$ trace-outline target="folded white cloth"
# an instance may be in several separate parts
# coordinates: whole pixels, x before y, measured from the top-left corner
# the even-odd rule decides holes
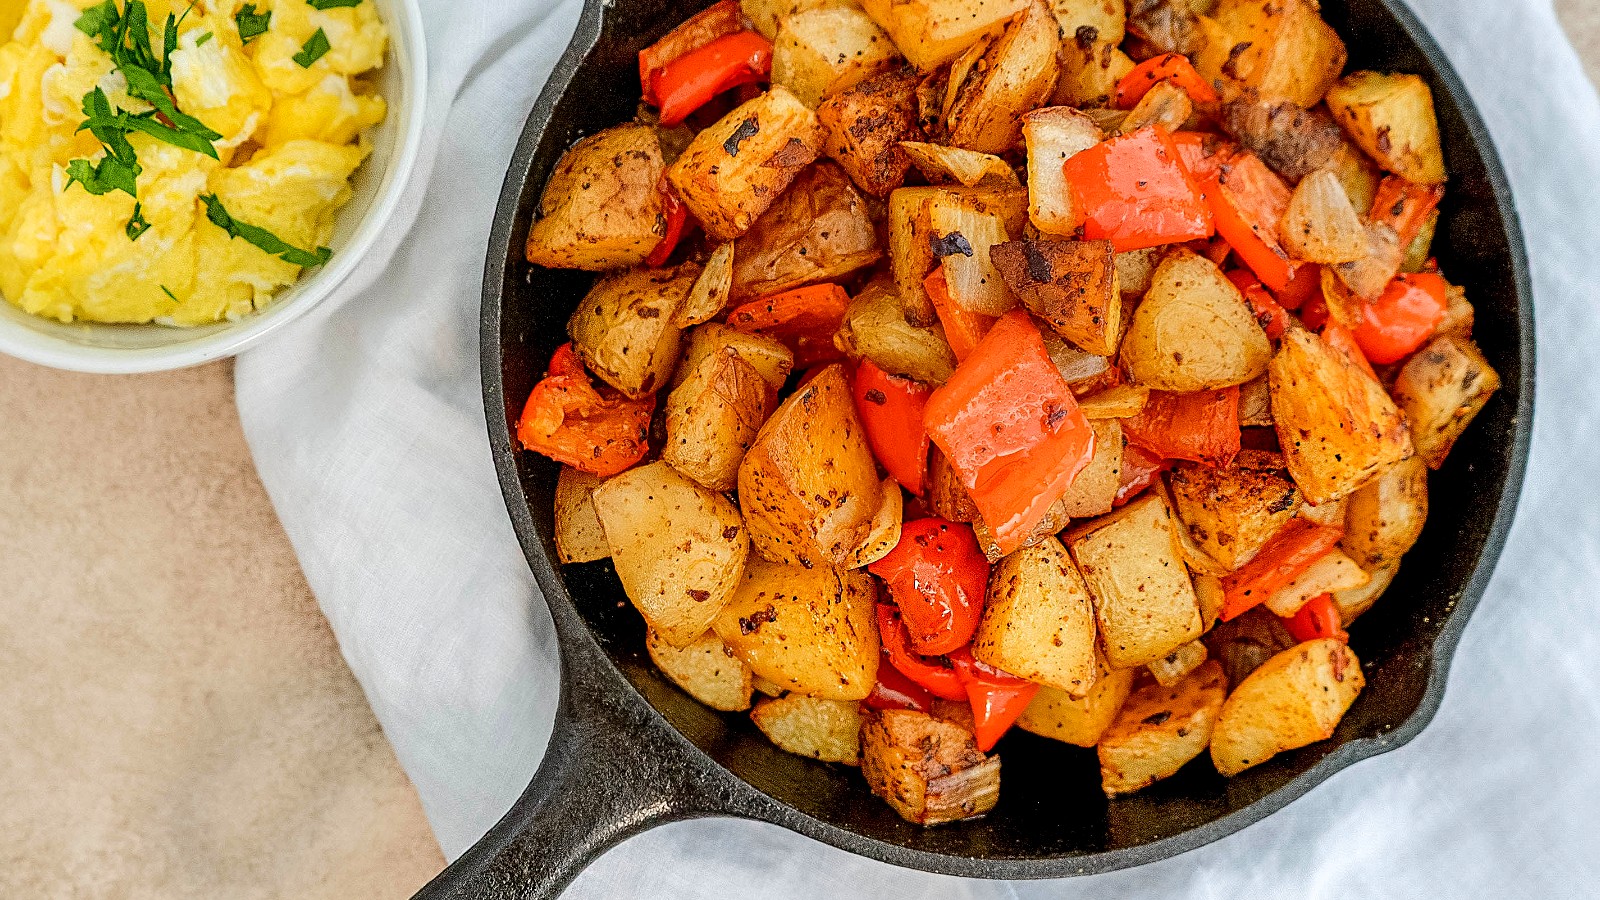
[[[1592,387],[1600,320],[1591,301],[1600,223],[1600,105],[1546,0],[1411,0],[1475,95],[1509,168],[1535,269],[1540,355],[1536,443],[1519,519],[1492,585],[1465,635],[1439,717],[1412,745],[1349,769],[1278,814],[1224,841],[1158,865],[1075,881],[1008,885],[923,875],[864,860],[769,826],[731,821],[682,822],[635,838],[605,856],[573,885],[570,897],[939,897],[1592,896],[1600,879],[1600,700],[1595,674],[1600,654],[1600,464],[1600,393]],[[425,151],[393,233],[335,300],[238,362],[238,402],[256,462],[311,583],[448,856],[459,855],[509,807],[538,765],[552,722],[558,675],[550,623],[507,522],[489,454],[479,396],[476,312],[490,218],[522,120],[575,27],[581,0],[423,0],[434,72]]]

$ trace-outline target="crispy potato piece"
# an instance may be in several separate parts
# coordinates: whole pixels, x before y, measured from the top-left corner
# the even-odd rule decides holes
[[[751,717],[758,728],[779,748],[791,753],[824,761],[856,766],[860,765],[860,737],[862,721],[858,703],[814,698],[798,695],[789,695],[781,698],[761,700],[751,712]]]
[[[979,187],[1016,190],[1022,187],[1016,174],[1004,160],[986,153],[918,141],[903,141],[901,145],[916,166],[931,183],[942,184],[956,183],[968,187]]]
[[[899,543],[903,521],[903,507],[904,499],[898,484],[892,477],[886,477],[881,484],[881,502],[870,523],[868,535],[851,553],[845,564],[847,568],[863,568],[883,558]]]
[[[937,189],[926,201],[929,230],[929,251],[943,269],[951,302],[966,310],[992,316],[1001,316],[1017,303],[991,260],[990,247],[1010,240],[1008,195],[971,189]]]
[[[1329,170],[1319,170],[1301,180],[1294,192],[1280,230],[1284,247],[1294,258],[1324,264],[1348,263],[1362,258],[1367,252],[1368,238],[1365,226],[1336,175]]]
[[[1028,0],[864,0],[862,7],[887,32],[909,61],[920,70],[927,72],[958,57],[973,44],[987,35],[998,34],[1012,17],[1026,6]]]
[[[727,346],[701,360],[695,371],[668,396],[665,407],[666,441],[662,447],[662,459],[699,484],[714,491],[731,491],[736,485],[740,462],[757,433],[776,396],[773,388],[734,347]]]
[[[1371,577],[1339,549],[1334,549],[1311,565],[1291,582],[1268,596],[1263,604],[1273,613],[1286,618],[1295,615],[1305,603],[1322,594],[1356,589],[1365,585]]]
[[[883,73],[836,94],[818,107],[817,117],[824,130],[824,153],[841,165],[860,189],[880,198],[901,185],[911,165],[910,159],[901,146],[902,141],[921,139],[922,135],[917,116],[916,91],[920,78],[914,70],[907,68]]]
[[[845,564],[872,531],[872,521],[881,504],[881,486],[842,364],[825,369],[785,401],[761,429],[738,469],[738,492],[755,549],[768,559],[807,567]]]
[[[984,153],[999,154],[1014,148],[1020,137],[1020,116],[1044,103],[1052,94],[1061,69],[1057,57],[1059,46],[1059,27],[1049,7],[1041,0],[1033,0],[1007,27],[1003,35],[989,47],[961,84],[951,75],[956,94],[947,116],[950,145]]]
[[[1129,134],[1146,126],[1157,125],[1170,132],[1179,131],[1195,112],[1194,104],[1186,90],[1168,80],[1159,82],[1152,86],[1123,120],[1119,127],[1120,134]]]
[[[1148,664],[1147,669],[1160,685],[1168,687],[1174,686],[1207,661],[1209,653],[1203,641],[1196,640],[1182,646],[1166,657]]]
[[[1149,388],[1137,385],[1122,384],[1105,389],[1079,400],[1079,408],[1089,420],[1132,418],[1140,414],[1148,401]]]
[[[1061,45],[1061,72],[1051,102],[1057,106],[1082,108],[1107,107],[1111,102],[1117,83],[1136,67],[1134,61],[1113,42],[1103,41],[1081,29],[1074,35],[1068,35]]]
[[[1448,334],[1437,337],[1406,361],[1395,381],[1392,395],[1408,420],[1418,453],[1433,470],[1442,467],[1451,448],[1501,384],[1500,378],[1474,342],[1458,335]]]
[[[1096,629],[1091,599],[1080,573],[1060,542],[1051,535],[1034,547],[1019,550],[1001,559],[992,571],[983,617],[971,644],[974,658],[1017,676],[1058,689],[1075,698],[1086,695],[1096,675]]]
[[[833,280],[876,262],[882,254],[875,228],[868,214],[866,203],[839,167],[826,161],[804,170],[785,193],[775,201],[735,243],[731,297],[735,303],[817,282]]]
[[[937,385],[944,383],[954,372],[957,361],[944,336],[942,326],[918,327],[907,322],[901,308],[899,294],[892,280],[881,277],[869,283],[850,302],[840,329],[835,336],[835,345],[853,359],[867,358],[887,373],[904,375],[928,384]]]
[[[1092,119],[1075,109],[1064,106],[1052,106],[1027,112],[1022,117],[1022,133],[1028,157],[1028,180],[1029,220],[1044,234],[1069,235],[1076,229],[1079,217],[1073,208],[1073,196],[1066,182],[1062,164],[1077,153],[1096,145],[1104,139],[1104,134]]]
[[[1295,326],[1284,335],[1270,368],[1273,418],[1291,475],[1308,501],[1318,504],[1333,501],[1353,493],[1369,480],[1413,453],[1412,438],[1400,409],[1376,380],[1316,335]]]
[[[1316,106],[1340,76],[1348,56],[1342,39],[1321,17],[1316,0],[1221,0],[1211,17],[1227,36],[1227,41],[1214,43],[1208,34],[1208,47],[1196,62],[1201,74],[1211,79],[1219,74],[1257,92],[1264,100],[1286,100],[1307,109]],[[1220,49],[1221,61],[1214,72],[1210,62]]]
[[[674,326],[685,328],[704,323],[718,316],[727,305],[732,287],[733,278],[734,244],[730,241],[719,245],[711,254],[692,288],[674,317]]]
[[[563,155],[547,181],[539,205],[539,218],[530,228],[526,248],[527,261],[542,266],[602,271],[642,263],[665,234],[665,217],[658,185],[664,166],[660,143],[652,127],[627,123],[582,139]]]
[[[1346,505],[1344,518],[1345,534],[1340,546],[1363,568],[1370,571],[1397,563],[1414,544],[1422,532],[1428,513],[1428,470],[1421,457],[1413,457],[1399,463],[1350,496]]]
[[[991,810],[999,798],[1000,760],[981,753],[971,732],[957,725],[920,712],[905,710],[868,711],[861,730],[862,772],[872,790],[908,821],[926,826],[980,816]]]
[[[1092,593],[1106,658],[1111,666],[1121,668],[1141,666],[1165,656],[1202,634],[1198,603],[1178,546],[1170,509],[1161,494],[1151,494],[1129,503],[1118,517],[1072,542],[1072,553]]]
[[[1281,454],[1243,449],[1228,470],[1180,460],[1169,477],[1175,508],[1182,526],[1202,551],[1228,571],[1236,570],[1254,558],[1264,545],[1293,517],[1301,503],[1299,491],[1289,476]]]
[[[934,255],[932,226],[929,201],[943,189],[927,187],[902,187],[889,194],[888,223],[890,267],[906,321],[912,325],[926,327],[938,323],[936,311],[924,287],[924,282],[938,261]]]
[[[740,711],[749,709],[753,689],[751,670],[712,632],[708,631],[697,640],[682,648],[675,647],[651,629],[647,634],[646,647],[653,662],[672,681],[702,704],[721,711]]]
[[[1170,253],[1156,270],[1150,290],[1136,309],[1120,348],[1123,363],[1133,381],[1161,391],[1188,392],[1225,388],[1252,380],[1265,372],[1272,355],[1272,347],[1239,290],[1214,263],[1185,249]]]
[[[616,573],[630,599],[653,629],[672,646],[684,647],[698,640],[730,599],[744,569],[749,543],[737,508],[730,501],[693,483],[660,461],[632,469],[612,477],[593,491],[592,502],[606,535]]]
[[[705,358],[727,347],[735,349],[744,360],[752,366],[775,391],[783,387],[793,369],[793,353],[776,339],[761,334],[738,331],[721,323],[709,322],[690,330],[672,386],[675,390],[696,370]]]
[[[1122,333],[1122,299],[1111,243],[1107,241],[1022,240],[992,245],[989,258],[1012,294],[1031,312],[1043,319],[1060,335],[1090,354],[1109,357],[1117,352]]]
[[[1327,93],[1328,108],[1355,142],[1385,169],[1418,184],[1444,184],[1447,176],[1431,90],[1423,79],[1413,74],[1386,75],[1368,71],[1350,73]]]
[[[887,34],[858,7],[851,4],[837,4],[796,13],[780,19],[772,61],[772,81],[788,89],[809,106],[816,107],[821,101],[866,79],[896,66],[900,54]]]
[[[1369,580],[1361,587],[1333,593],[1333,599],[1340,612],[1342,623],[1347,627],[1359,616],[1370,609],[1391,584],[1398,572],[1399,564],[1394,563],[1375,569],[1369,573]]]
[[[1089,465],[1080,472],[1058,502],[1063,515],[1072,518],[1083,518],[1111,513],[1120,484],[1123,453],[1126,445],[1120,422],[1113,418],[1091,420],[1090,424],[1095,436],[1095,451]]]
[[[554,496],[555,541],[559,561],[564,564],[588,562],[608,558],[611,552],[591,499],[591,493],[606,479],[563,465],[559,474]]]
[[[845,5],[855,5],[851,0],[740,0],[741,11],[754,25],[757,31],[769,40],[776,40],[781,19],[813,10]]]
[[[1121,43],[1126,33],[1126,4],[1121,0],[1051,0],[1052,11],[1057,19],[1061,35],[1068,40],[1076,40],[1081,32],[1091,42],[1108,42],[1114,45]],[[1092,29],[1092,34],[1083,30]]]
[[[1270,379],[1266,374],[1241,385],[1239,415],[1241,427],[1271,427],[1273,423],[1271,407]]]
[[[741,105],[698,134],[679,158],[666,171],[667,178],[710,237],[729,241],[742,235],[805,167],[814,161],[822,148],[822,129],[815,114],[789,91],[775,84],[771,90]]]
[[[1329,738],[1365,683],[1359,661],[1346,645],[1332,638],[1304,642],[1271,658],[1234,689],[1217,719],[1210,744],[1213,761],[1218,771],[1228,777],[1267,760],[1278,753]]]
[[[1083,747],[1094,747],[1116,716],[1131,691],[1137,672],[1133,669],[1110,669],[1102,658],[1097,656],[1097,670],[1095,679],[1087,695],[1081,698],[1072,698],[1062,691],[1042,686],[1017,721],[1017,726],[1031,733]]]
[[[1174,773],[1205,751],[1227,694],[1227,682],[1221,666],[1213,660],[1198,667],[1194,672],[1171,687],[1155,684],[1132,693],[1098,744],[1103,789],[1108,797],[1134,792]]]
[[[838,571],[826,566],[807,568],[773,563],[752,555],[732,597],[713,624],[716,634],[758,675],[789,691],[829,700],[862,700],[872,691],[879,662],[879,642],[874,611],[875,589],[870,576],[860,571]]]
[[[634,268],[611,273],[599,278],[568,320],[567,331],[584,363],[596,376],[633,399],[649,395],[670,381],[678,357],[681,329],[673,323],[678,311],[694,285],[699,272],[692,267],[673,269]]]

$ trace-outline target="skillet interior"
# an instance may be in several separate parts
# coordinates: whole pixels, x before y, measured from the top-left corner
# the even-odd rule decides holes
[[[545,583],[547,602],[571,606],[624,677],[672,726],[713,760],[768,797],[798,812],[801,830],[870,855],[928,866],[924,853],[951,858],[940,870],[1009,877],[1054,875],[1117,868],[1169,856],[1227,834],[1274,811],[1346,765],[1405,743],[1425,726],[1441,701],[1450,654],[1490,574],[1514,512],[1532,420],[1532,318],[1525,260],[1504,177],[1485,132],[1456,77],[1410,15],[1379,0],[1324,0],[1323,13],[1351,47],[1350,67],[1419,73],[1432,83],[1451,176],[1435,250],[1445,271],[1466,288],[1477,309],[1476,336],[1505,383],[1431,483],[1432,511],[1425,531],[1383,602],[1352,628],[1352,647],[1364,662],[1369,684],[1331,740],[1282,755],[1231,780],[1219,777],[1204,758],[1147,791],[1109,803],[1100,793],[1094,753],[1015,731],[999,745],[1005,782],[997,809],[984,820],[928,830],[908,825],[868,792],[857,772],[795,757],[773,748],[743,715],[716,713],[691,700],[654,671],[643,649],[643,623],[627,603],[608,563],[557,567],[551,533],[556,464],[534,454],[509,451],[510,424],[555,347],[565,341],[564,323],[592,279],[587,274],[530,267],[520,254],[543,181],[563,151],[579,138],[631,118],[637,100],[637,53],[706,1],[615,0],[606,7],[594,49],[576,59],[570,87],[555,103],[546,128],[529,127],[508,180],[485,283],[484,370],[492,440],[503,479],[520,483],[520,497],[508,495],[516,525],[535,571],[554,570],[560,583]]]

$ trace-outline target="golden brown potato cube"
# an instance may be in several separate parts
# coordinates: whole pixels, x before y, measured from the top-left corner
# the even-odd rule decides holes
[[[1112,722],[1131,691],[1136,674],[1135,669],[1110,669],[1102,658],[1097,658],[1096,677],[1086,697],[1074,698],[1050,687],[1041,687],[1017,721],[1017,726],[1031,733],[1083,747],[1094,747]]]
[[[736,486],[739,463],[755,437],[775,396],[772,386],[731,346],[702,358],[695,371],[668,396],[665,407],[666,441],[662,448],[662,459],[702,486],[715,491],[730,491]]]
[[[1316,504],[1335,501],[1354,492],[1372,478],[1413,453],[1412,438],[1400,409],[1373,377],[1319,337],[1301,328],[1291,328],[1284,336],[1270,366],[1273,418],[1289,471],[1307,500]]]
[[[1447,176],[1431,89],[1419,76],[1410,74],[1387,75],[1362,70],[1347,76],[1332,87],[1327,96],[1329,109],[1355,142],[1385,169],[1418,184],[1444,184]]]
[[[1148,663],[1147,668],[1159,685],[1170,687],[1177,684],[1205,663],[1208,657],[1208,651],[1202,640],[1196,640],[1180,647],[1164,658]]]
[[[1123,668],[1141,666],[1166,656],[1180,646],[1201,636],[1202,630],[1198,602],[1178,545],[1170,510],[1161,494],[1150,494],[1127,505],[1118,517],[1072,542],[1072,553],[1093,597],[1105,655],[1111,667]]]
[[[1051,535],[1035,546],[1021,549],[1001,559],[992,571],[983,616],[971,646],[975,659],[1027,680],[1059,689],[1076,698],[1086,695],[1096,674],[1096,630],[1092,603],[1080,573],[1060,542]]]
[[[1077,476],[1059,501],[1062,514],[1070,518],[1086,518],[1111,513],[1120,484],[1121,470],[1125,441],[1120,423],[1114,417],[1089,421],[1095,437],[1094,455],[1089,464]]]
[[[855,5],[849,0],[740,0],[741,11],[754,25],[757,31],[769,40],[776,40],[781,19],[812,10],[840,6]]]
[[[835,337],[835,345],[853,359],[867,358],[887,373],[903,375],[930,385],[943,384],[954,372],[957,361],[944,336],[942,326],[918,327],[907,322],[902,311],[898,291],[891,279],[880,277],[869,283],[850,302],[840,329]]]
[[[633,399],[650,394],[669,382],[677,362],[681,331],[673,320],[696,280],[697,272],[691,267],[672,269],[634,268],[611,273],[599,278],[569,319],[567,330],[580,357],[593,374]]]
[[[1059,25],[1061,35],[1067,40],[1076,40],[1081,32],[1089,42],[1106,42],[1114,45],[1120,44],[1125,35],[1126,19],[1126,3],[1122,0],[1052,0],[1050,5]]]
[[[1171,687],[1155,684],[1132,693],[1098,744],[1103,789],[1108,797],[1134,792],[1174,773],[1205,751],[1227,694],[1227,682],[1221,665],[1212,660],[1198,667],[1194,672]]]
[[[793,369],[793,352],[775,339],[761,334],[740,331],[720,323],[709,322],[691,329],[671,386],[675,389],[696,370],[705,358],[728,347],[735,349],[744,360],[757,370],[775,392],[783,387]]]
[[[1264,606],[1276,615],[1287,618],[1294,616],[1309,601],[1323,594],[1356,589],[1365,585],[1371,577],[1347,555],[1338,549],[1334,549],[1310,565],[1288,584],[1271,593],[1264,602]]]
[[[1502,383],[1499,376],[1473,342],[1457,334],[1438,336],[1406,361],[1395,381],[1392,394],[1408,420],[1418,453],[1433,470],[1442,467],[1451,448]]]
[[[1250,381],[1264,373],[1272,356],[1272,346],[1239,290],[1212,261],[1184,249],[1169,254],[1154,274],[1151,287],[1135,311],[1121,345],[1122,362],[1132,379],[1153,389],[1175,392],[1191,392],[1224,388]]]
[[[1097,392],[1079,400],[1079,408],[1090,421],[1105,419],[1122,419],[1136,417],[1144,408],[1149,398],[1149,388],[1137,385],[1121,384]]]
[[[882,197],[901,185],[911,165],[910,159],[901,146],[903,141],[920,139],[922,134],[917,117],[916,91],[921,77],[913,70],[908,68],[883,73],[834,95],[817,108],[817,117],[824,130],[824,153],[841,165],[860,189],[872,195]]]
[[[1322,19],[1316,0],[1221,0],[1211,16],[1228,36],[1220,74],[1256,91],[1267,100],[1286,100],[1307,109],[1316,106],[1340,76],[1348,55],[1341,37]],[[1203,75],[1212,75],[1207,66],[1198,66]]]
[[[1009,225],[1015,211],[1014,200],[1021,198],[1021,191],[1014,194],[962,188],[939,188],[926,201],[929,230],[929,250],[942,268],[951,302],[967,311],[998,317],[1015,306],[1016,302],[990,257],[990,247],[1011,240]]]
[[[1194,104],[1187,91],[1168,79],[1154,84],[1123,120],[1120,126],[1120,134],[1130,134],[1144,127],[1159,126],[1170,132],[1180,131],[1195,112]]]
[[[861,731],[862,773],[873,793],[887,801],[903,818],[916,824],[932,825],[980,816],[992,809],[999,798],[1000,760],[979,752],[973,734],[961,726],[910,710],[867,711]]]
[[[1116,354],[1121,335],[1122,300],[1111,242],[1107,241],[1020,240],[991,246],[990,258],[1012,294],[1033,314],[1045,320],[1057,333],[1088,353],[1103,356]]]
[[[1413,457],[1399,463],[1350,496],[1345,507],[1343,521],[1345,533],[1340,546],[1363,568],[1370,571],[1397,563],[1419,538],[1427,518],[1428,506],[1428,469],[1421,457]]]
[[[562,465],[554,496],[555,541],[559,561],[564,564],[588,562],[608,558],[611,551],[605,539],[605,534],[593,507],[591,493],[606,479]]]
[[[780,19],[773,52],[772,81],[788,89],[809,106],[815,107],[823,100],[897,64],[899,53],[887,34],[857,6],[841,4],[799,12]]]
[[[1079,217],[1073,206],[1073,195],[1066,182],[1063,164],[1074,155],[1101,142],[1105,135],[1092,119],[1075,109],[1063,106],[1053,106],[1030,111],[1022,116],[1022,133],[1028,157],[1028,182],[1029,220],[1040,232],[1052,235],[1069,235],[1077,228]]]
[[[954,86],[954,99],[947,116],[950,145],[984,153],[1001,154],[1016,146],[1020,137],[1020,116],[1043,104],[1052,95],[1060,70],[1057,55],[1060,43],[1057,20],[1043,0],[1032,0],[974,65],[964,81]]]
[[[1387,589],[1393,581],[1398,572],[1399,564],[1395,563],[1377,568],[1369,573],[1369,579],[1362,587],[1333,593],[1333,599],[1340,612],[1342,623],[1347,627],[1359,616],[1370,609]]]
[[[855,766],[860,765],[860,737],[862,722],[859,703],[820,699],[792,694],[781,698],[761,700],[752,711],[750,716],[758,728],[779,748],[791,753],[824,761]]]
[[[1243,450],[1229,469],[1219,469],[1191,462],[1179,462],[1168,480],[1180,523],[1203,552],[1231,572],[1248,563],[1273,536],[1292,519],[1301,503],[1299,491],[1289,476],[1281,454]]]
[[[1116,43],[1101,40],[1081,29],[1074,35],[1066,35],[1061,45],[1061,72],[1051,102],[1057,106],[1083,108],[1103,108],[1110,104],[1119,81],[1135,68],[1136,64]]]
[[[743,572],[749,543],[737,508],[725,497],[702,488],[663,463],[657,462],[632,469],[612,477],[593,491],[593,503],[610,547],[613,565],[627,595],[653,629],[672,646],[685,647],[699,639],[732,596]]]
[[[931,326],[938,322],[936,311],[924,287],[924,282],[938,261],[934,254],[933,234],[929,201],[942,189],[929,187],[901,187],[890,193],[888,208],[888,232],[890,268],[899,295],[904,316],[909,323],[919,326]]]
[[[1003,159],[986,153],[918,141],[904,141],[901,145],[915,165],[932,184],[941,185],[954,183],[963,186],[1015,190],[1022,188],[1015,172]]]
[[[665,164],[654,127],[627,123],[584,138],[564,154],[546,183],[539,205],[539,218],[531,226],[526,247],[527,261],[541,266],[595,270],[619,268],[642,263],[665,234],[665,218],[658,185]]]
[[[868,537],[881,502],[881,486],[842,364],[828,367],[784,402],[761,429],[738,469],[738,492],[756,551],[770,560],[809,567],[846,564],[853,553]]]
[[[708,631],[697,640],[682,648],[675,647],[652,630],[647,633],[646,648],[653,662],[672,681],[702,704],[721,711],[741,711],[750,708],[750,700],[753,689],[751,670],[713,632]]]
[[[864,200],[838,166],[825,161],[803,171],[788,190],[767,209],[744,236],[735,242],[731,299],[738,303],[811,283],[836,279],[877,261],[883,253]]]
[[[1335,728],[1366,683],[1355,653],[1337,639],[1325,638],[1302,643],[1274,655],[1235,687],[1217,718],[1210,745],[1213,762],[1220,773],[1228,777],[1267,760],[1278,753],[1332,737]]]
[[[1028,0],[864,0],[862,7],[887,32],[909,61],[920,70],[927,72],[958,57],[981,38],[1000,32],[1011,18],[1026,6]]]
[[[741,236],[821,151],[823,133],[815,114],[789,91],[775,84],[769,91],[737,107],[713,125],[700,132],[666,172],[667,178],[710,237],[729,241]]]
[[[758,675],[783,689],[823,699],[852,701],[864,699],[874,687],[879,660],[879,642],[874,611],[875,589],[869,575],[859,571],[838,571],[824,565],[809,569],[773,563],[752,555],[732,597],[713,624],[716,634]]]

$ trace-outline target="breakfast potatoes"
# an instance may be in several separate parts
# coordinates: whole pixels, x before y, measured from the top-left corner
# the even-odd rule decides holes
[[[1216,719],[1210,743],[1211,756],[1217,770],[1228,777],[1265,761],[1279,753],[1328,738],[1366,683],[1359,660],[1345,644],[1330,637],[1297,644],[1271,657],[1232,690]]]
[[[866,712],[861,732],[861,767],[869,787],[907,820],[921,825],[932,825],[984,815],[998,802],[1000,779],[1000,758],[979,752],[973,733],[960,725],[914,710],[895,709]]]
[[[1048,537],[1035,546],[1021,549],[1001,559],[992,570],[983,616],[972,644],[973,657],[1004,671],[1062,691],[1075,698],[1084,696],[1092,686],[1096,671],[1096,631],[1092,601],[1083,578],[1064,547],[1053,537]]]
[[[592,502],[592,492],[606,479],[568,466],[561,466],[554,495],[555,542],[559,561],[564,564],[588,562],[608,558],[611,552]]]
[[[713,632],[708,630],[696,640],[683,647],[674,646],[652,629],[646,634],[646,649],[653,663],[672,681],[702,704],[720,711],[740,711],[749,709],[753,689],[751,669]]]
[[[850,302],[834,341],[839,350],[854,360],[867,359],[888,374],[906,376],[925,384],[938,385],[946,382],[955,371],[957,360],[946,339],[941,324],[919,327],[908,322],[902,308],[897,288],[891,278],[879,277],[863,287]]]
[[[601,271],[641,264],[665,235],[664,199],[658,189],[665,165],[656,129],[643,125],[629,124],[607,129],[583,139],[565,153],[547,181],[539,203],[538,216],[529,231],[526,247],[527,261],[538,265]]]
[[[577,353],[591,372],[630,398],[648,396],[670,381],[678,360],[682,329],[674,323],[677,312],[695,284],[698,273],[690,267],[655,269],[640,267],[613,272],[599,278],[569,319],[567,329]]]
[[[1108,797],[1134,792],[1171,775],[1205,751],[1212,738],[1213,729],[1227,696],[1227,681],[1220,664],[1210,660],[1173,685],[1152,684],[1130,694],[1114,721],[1098,741],[1097,749],[1101,770],[1102,788]]]
[[[1048,687],[1040,687],[1033,699],[1017,720],[1017,727],[1034,734],[1082,747],[1094,747],[1111,724],[1132,690],[1137,674],[1135,669],[1114,669],[1108,666],[1103,657],[1097,655],[1096,676],[1087,693],[1080,697],[1074,697],[1063,691]]]
[[[1121,347],[1123,363],[1133,381],[1157,390],[1185,393],[1240,385],[1266,372],[1273,348],[1237,287],[1209,260],[1188,251],[1170,253],[1154,273],[1151,286],[1134,313]]]
[[[1354,141],[1385,169],[1418,184],[1444,184],[1447,176],[1431,89],[1419,76],[1408,74],[1384,74],[1360,70],[1349,75],[1334,85],[1327,95],[1328,108]]]

